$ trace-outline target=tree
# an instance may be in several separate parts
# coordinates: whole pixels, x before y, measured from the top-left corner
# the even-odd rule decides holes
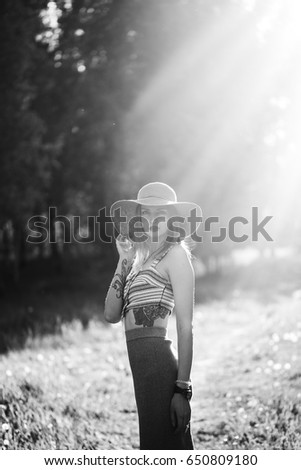
[[[33,72],[35,64],[35,58],[42,52],[38,50],[35,41],[35,35],[40,28],[39,15],[40,9],[44,2],[39,2],[39,8],[34,1],[24,2],[20,0],[13,3],[5,0],[1,2],[0,27],[1,52],[0,63],[2,71],[0,79],[1,114],[0,121],[0,131],[2,137],[0,143],[0,228],[11,221],[13,228],[15,279],[19,276],[19,267],[20,256],[23,252],[25,225],[28,217],[32,215],[36,206],[43,197],[49,174],[49,160],[42,143],[45,127],[41,118],[32,109],[32,102],[35,96],[36,90],[30,78]]]

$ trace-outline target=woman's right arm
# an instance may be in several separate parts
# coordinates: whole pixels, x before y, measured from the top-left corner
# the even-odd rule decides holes
[[[116,323],[120,321],[121,317],[121,313],[123,305],[123,290],[127,275],[129,273],[131,266],[131,259],[125,256],[120,256],[117,267],[115,272],[111,283],[106,297],[105,302],[104,316],[107,321],[111,323]]]
[[[105,301],[104,316],[106,320],[111,323],[118,323],[121,319],[121,314],[123,306],[123,291],[127,275],[130,271],[135,254],[135,250],[133,245],[127,237],[120,235],[116,239],[116,247],[119,254],[119,261],[107,294]]]

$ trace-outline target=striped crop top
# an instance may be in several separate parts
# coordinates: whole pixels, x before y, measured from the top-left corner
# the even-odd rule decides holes
[[[136,273],[130,272],[126,279],[123,295],[123,300],[124,302],[121,316],[124,317],[129,310],[141,307],[154,307],[154,306],[166,309],[171,313],[174,307],[174,297],[171,283],[157,271],[156,266],[172,247],[172,245],[160,255],[154,259],[151,265],[147,269],[141,270]]]

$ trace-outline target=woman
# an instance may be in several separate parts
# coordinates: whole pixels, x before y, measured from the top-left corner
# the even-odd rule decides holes
[[[182,239],[192,234],[188,220],[194,210],[199,216],[202,210],[194,203],[177,202],[175,191],[165,183],[148,183],[139,190],[137,199],[117,201],[111,208],[111,216],[118,231],[126,235],[117,237],[116,243],[119,256],[118,264],[105,301],[105,319],[114,324],[123,318],[130,364],[132,372],[139,419],[140,449],[194,449],[190,429],[190,400],[192,393],[190,377],[192,361],[192,323],[194,299],[194,273],[188,250]],[[175,307],[176,314],[178,355],[167,337],[168,318]],[[120,210],[125,217],[121,217]]]

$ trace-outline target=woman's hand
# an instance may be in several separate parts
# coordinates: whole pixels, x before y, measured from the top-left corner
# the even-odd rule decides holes
[[[130,261],[133,259],[135,252],[132,242],[126,237],[120,234],[119,234],[117,238],[116,239],[116,245],[118,253],[121,258],[125,258]]]
[[[191,412],[190,404],[188,400],[184,396],[179,393],[174,393],[171,403],[170,412],[172,426],[175,428],[175,433],[178,433],[183,430],[186,431],[190,422]]]

